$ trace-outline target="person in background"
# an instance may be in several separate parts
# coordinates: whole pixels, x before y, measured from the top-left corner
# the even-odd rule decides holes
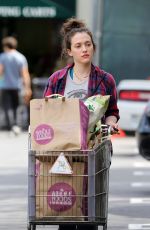
[[[20,89],[23,93],[24,97],[24,103],[28,106],[32,94],[30,77],[28,69],[28,64],[26,59],[24,55],[17,51],[17,42],[16,38],[9,36],[11,37],[6,37],[2,39],[2,43],[3,53],[0,54],[0,75],[3,75],[4,79],[1,95],[2,97],[2,105],[4,110],[6,121],[7,129],[12,131],[16,134],[20,133],[20,128],[17,123],[17,110],[19,105],[19,101]],[[9,110],[13,110],[13,121],[10,116],[10,115]]]
[[[63,95],[68,98],[78,98],[82,100],[88,97],[99,94],[104,95],[110,95],[110,98],[108,108],[103,119],[103,123],[110,125],[113,133],[117,133],[118,126],[119,112],[117,105],[117,94],[115,81],[112,75],[108,73],[92,63],[92,59],[96,48],[93,38],[92,34],[86,26],[84,22],[80,20],[73,18],[69,18],[62,26],[61,32],[63,40],[62,45],[62,56],[68,56],[73,58],[73,64],[70,64],[63,68],[55,72],[49,77],[48,82],[45,88],[44,96],[48,96],[52,94],[59,94]],[[97,228],[93,225],[94,226],[84,225],[79,226],[71,225],[60,225],[58,230],[73,230],[77,229],[84,230],[93,230]]]

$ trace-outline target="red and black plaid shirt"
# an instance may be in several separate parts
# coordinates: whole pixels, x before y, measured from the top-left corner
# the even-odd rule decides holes
[[[88,97],[99,94],[102,95],[110,95],[109,105],[107,110],[105,114],[105,117],[111,116],[115,116],[118,121],[119,117],[119,111],[117,105],[117,93],[115,81],[112,75],[108,73],[96,66],[95,67],[92,63],[91,67],[91,71],[89,79],[88,90]],[[74,66],[72,65],[67,65],[66,67],[62,69],[57,71],[54,73],[49,77],[47,85],[44,92],[44,96],[47,96],[53,94],[59,94],[64,95],[65,88],[67,75],[68,74],[68,70]]]

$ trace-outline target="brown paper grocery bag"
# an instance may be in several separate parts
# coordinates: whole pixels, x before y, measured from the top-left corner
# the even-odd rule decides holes
[[[47,100],[43,99],[35,99],[31,100],[30,105],[30,118],[31,140],[31,146],[32,150],[40,151],[59,150],[74,150],[87,149],[87,133],[89,117],[89,112],[83,102],[78,99],[67,99],[66,98],[64,102],[61,98],[53,99],[52,98]]]
[[[72,162],[71,165],[73,171],[73,175],[58,175],[49,173],[53,163],[49,162],[44,162],[38,161],[38,169],[36,181],[36,218],[40,218],[51,217],[58,220],[73,220],[72,216],[75,217],[75,220],[84,220],[84,209],[83,205],[86,205],[83,203],[85,192],[85,181],[84,179],[85,163],[77,162]]]

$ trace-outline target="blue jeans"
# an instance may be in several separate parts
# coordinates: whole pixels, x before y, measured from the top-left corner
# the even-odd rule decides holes
[[[19,90],[15,89],[17,90],[5,89],[7,90],[2,90],[2,105],[5,115],[7,129],[10,130],[12,126],[17,124],[17,109],[19,105]],[[11,110],[13,114],[13,119],[11,116],[10,118],[9,110]]]

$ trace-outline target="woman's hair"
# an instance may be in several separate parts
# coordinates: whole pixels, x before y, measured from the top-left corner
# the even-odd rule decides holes
[[[16,49],[17,47],[17,43],[18,43],[16,39],[16,38],[9,36],[11,37],[6,37],[2,39],[2,46],[4,47],[8,47],[10,49]]]
[[[71,39],[75,34],[79,32],[80,33],[84,32],[88,34],[90,37],[95,51],[96,46],[93,39],[93,36],[90,30],[87,28],[85,23],[81,20],[79,20],[75,18],[69,18],[64,22],[62,26],[61,31],[60,30],[63,39],[62,44],[62,57],[64,56],[68,56],[67,49],[71,49]]]

